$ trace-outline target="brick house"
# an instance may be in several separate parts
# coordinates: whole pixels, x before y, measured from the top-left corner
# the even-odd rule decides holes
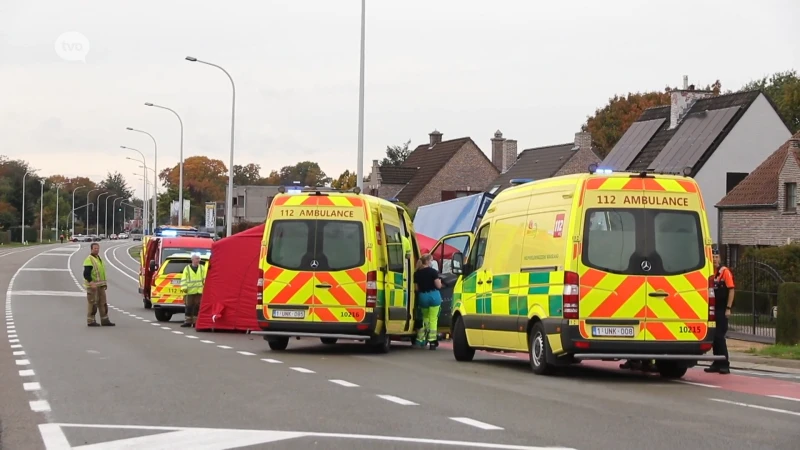
[[[721,227],[720,245],[722,254],[728,258],[729,264],[737,261],[747,247],[766,246],[779,246],[800,240],[800,219],[797,206],[797,187],[800,182],[800,133],[797,133],[773,153],[760,165],[715,205],[718,211]]]
[[[686,168],[699,185],[705,205],[715,205],[779,146],[792,135],[780,116],[774,103],[759,90],[714,96],[712,92],[695,90],[684,76],[684,89],[671,91],[671,105],[648,109],[632,124],[601,164],[602,168],[626,171],[681,174]],[[719,220],[713,210],[707,212],[712,241],[719,243]]]
[[[484,190],[499,175],[499,170],[471,138],[465,137],[446,141],[442,141],[442,133],[434,130],[429,136],[429,143],[419,145],[400,166],[379,167],[378,160],[373,160],[372,170],[366,183],[369,193],[384,198],[395,198],[412,209],[465,195],[470,195]]]
[[[522,179],[539,180],[551,177],[584,172],[588,172],[588,166],[593,163],[600,163],[601,159],[593,148],[591,134],[587,132],[580,132],[575,134],[574,142],[556,145],[526,149],[516,157],[516,141],[513,145],[514,150],[513,155],[514,159],[510,165],[504,165],[504,170],[490,185],[488,190],[493,193],[497,193],[511,186],[511,181],[515,179]],[[499,147],[497,153],[509,158],[513,154],[505,151],[503,139],[499,130],[492,141],[493,145],[493,156],[495,152],[495,147]]]

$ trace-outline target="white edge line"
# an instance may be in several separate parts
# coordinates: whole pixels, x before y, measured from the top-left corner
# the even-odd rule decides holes
[[[702,387],[711,388],[720,388],[720,386],[718,386],[706,384],[694,382],[685,381],[681,380],[674,380],[678,383]]]
[[[779,399],[793,401],[800,402],[800,398],[789,397],[785,396],[777,395],[770,395],[768,396],[772,398]]]
[[[485,430],[503,430],[504,428],[493,425],[473,419],[465,417],[450,417],[451,420]]]
[[[800,416],[800,412],[791,411],[775,408],[767,407],[759,405],[738,402],[720,399],[711,398],[709,400],[717,402],[746,407],[768,411],[779,413],[787,414],[796,416]]]

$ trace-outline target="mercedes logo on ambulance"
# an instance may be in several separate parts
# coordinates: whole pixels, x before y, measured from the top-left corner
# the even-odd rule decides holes
[[[648,272],[650,271],[652,267],[650,262],[646,260],[645,260],[640,264],[641,268],[643,271]]]
[[[319,262],[316,260],[312,260],[310,264],[310,267],[315,269],[316,268],[319,266]]]

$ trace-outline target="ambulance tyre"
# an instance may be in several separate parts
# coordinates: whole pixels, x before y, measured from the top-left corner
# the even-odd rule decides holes
[[[170,321],[172,317],[172,313],[168,312],[163,309],[157,308],[154,311],[157,321],[162,322],[168,322]]]
[[[537,321],[533,326],[529,334],[529,355],[531,367],[534,373],[538,375],[545,375],[550,374],[554,371],[554,366],[548,362],[548,355],[550,351],[547,337],[542,323]]]
[[[320,338],[321,342],[326,345],[333,345],[337,343],[339,339],[335,338]]]
[[[688,369],[685,365],[681,365],[676,361],[662,361],[657,361],[657,369],[659,373],[662,378],[671,379],[679,379],[683,377],[686,373]]]
[[[374,351],[381,354],[385,354],[390,352],[391,348],[391,339],[384,328],[381,333],[377,336],[368,341],[368,345],[370,345]]]
[[[469,346],[464,326],[463,319],[459,316],[456,320],[456,322],[453,328],[452,338],[453,344],[453,352],[454,356],[457,361],[466,362],[473,360],[475,353],[475,349]]]
[[[288,347],[289,339],[288,337],[278,337],[274,338],[270,338],[267,342],[271,350],[276,351],[283,351]]]

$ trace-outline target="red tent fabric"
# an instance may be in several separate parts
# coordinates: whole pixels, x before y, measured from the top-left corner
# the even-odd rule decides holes
[[[417,242],[421,252],[431,252],[437,243],[437,241],[425,235],[416,232],[416,236]],[[445,253],[442,253],[442,249],[439,250],[435,256],[439,258],[451,258],[454,253],[462,251],[444,243],[443,248]]]
[[[205,285],[196,326],[197,331],[220,330],[233,330],[237,331],[260,330],[256,318],[256,306],[257,284],[259,276],[259,265],[260,245],[265,226],[260,225],[215,242],[212,247],[211,257],[209,263],[209,271]]]

